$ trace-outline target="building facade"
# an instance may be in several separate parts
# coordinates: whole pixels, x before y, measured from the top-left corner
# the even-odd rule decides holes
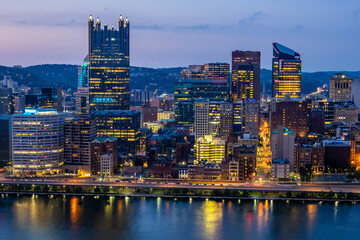
[[[118,142],[120,150],[134,154],[140,152],[140,139],[141,135],[140,130],[140,111],[124,110],[119,110],[115,111],[98,111],[93,114],[93,117],[95,117],[96,121],[97,137],[114,137],[118,138]]]
[[[96,126],[95,119],[90,118],[90,116],[86,115],[81,116],[77,117],[66,118],[64,128],[64,156],[65,164],[76,164],[85,166],[83,169],[87,169],[87,173],[90,173],[91,163],[91,142],[95,139],[96,135]]]
[[[129,71],[130,49],[129,45],[130,41],[129,37],[130,29],[130,23],[128,19],[124,19],[120,16],[118,23],[118,30],[113,27],[109,27],[105,24],[104,28],[101,28],[101,23],[99,19],[94,22],[93,18],[90,16],[88,23],[88,39],[89,77],[89,99],[91,112],[102,110],[128,110],[130,105],[129,100]]]
[[[14,114],[12,118],[12,160],[14,172],[34,172],[38,173],[53,172],[58,172],[60,167],[64,161],[64,114],[55,111],[43,109],[44,110],[27,109],[24,113],[18,114]]]
[[[234,102],[246,100],[252,98],[256,100],[260,100],[260,52],[256,51],[232,51],[232,76],[231,83],[232,87],[231,91],[232,98]]]
[[[335,101],[351,101],[352,99],[352,85],[353,79],[349,77],[342,73],[336,73],[330,80],[329,93],[329,97]]]
[[[301,96],[301,66],[302,62],[300,57],[300,53],[295,52],[295,51],[275,42],[273,45],[272,75],[272,97],[277,98],[283,98],[288,95],[293,98],[297,98]]]

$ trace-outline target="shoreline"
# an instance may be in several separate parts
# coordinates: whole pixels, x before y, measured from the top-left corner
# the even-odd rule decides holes
[[[27,196],[32,195],[49,196],[61,196],[65,197],[68,196],[91,197],[110,197],[127,198],[125,197],[134,198],[161,198],[173,200],[175,201],[180,199],[182,200],[186,199],[191,200],[250,200],[261,200],[282,201],[291,202],[289,201],[316,202],[320,203],[323,202],[329,202],[356,203],[360,203],[360,199],[350,199],[342,198],[338,199],[330,198],[318,198],[282,197],[257,197],[251,196],[247,197],[221,196],[217,196],[185,195],[166,195],[144,194],[130,194],[108,193],[85,193],[49,192],[46,193],[42,192],[29,192],[5,191],[0,193],[2,198],[5,195]]]

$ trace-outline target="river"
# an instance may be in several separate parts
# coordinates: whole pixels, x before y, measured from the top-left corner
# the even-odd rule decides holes
[[[217,200],[181,200],[154,198],[134,198],[57,196],[53,197],[43,196],[11,196],[1,195],[0,200],[0,239],[97,239],[101,240],[110,239],[147,239],[162,240],[183,239],[187,240],[198,239],[281,239],[293,240],[298,239],[356,239],[360,234],[360,204],[338,203],[313,203],[309,202],[257,200]]]

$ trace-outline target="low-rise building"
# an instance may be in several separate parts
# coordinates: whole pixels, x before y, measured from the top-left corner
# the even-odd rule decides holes
[[[272,178],[276,179],[274,180],[285,179],[289,179],[290,175],[290,165],[288,160],[284,159],[273,159],[272,161],[271,172]]]

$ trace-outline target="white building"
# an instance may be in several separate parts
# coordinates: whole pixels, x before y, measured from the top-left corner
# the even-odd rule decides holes
[[[113,163],[113,155],[111,154],[104,154],[100,156],[100,174],[102,175],[109,176],[113,176],[114,172]]]
[[[195,122],[194,126],[195,134],[195,138],[197,139],[206,135],[209,135],[209,101],[206,99],[199,99],[194,103],[195,117]]]
[[[273,161],[272,159],[271,173],[272,177],[277,180],[280,179],[289,179],[290,175],[290,165],[288,160],[278,159],[274,159]]]
[[[289,129],[285,128],[281,125],[279,125],[278,130],[273,131],[271,134],[271,143],[272,159],[283,159],[289,161],[290,167],[290,171],[293,172],[294,170],[294,155],[295,135],[294,131],[290,131]]]
[[[15,114],[12,117],[12,160],[14,172],[35,172],[39,173],[50,172],[55,172],[59,171],[59,166],[63,164],[64,158],[64,115],[53,110],[41,109],[43,110],[30,109],[26,109],[25,113]]]

